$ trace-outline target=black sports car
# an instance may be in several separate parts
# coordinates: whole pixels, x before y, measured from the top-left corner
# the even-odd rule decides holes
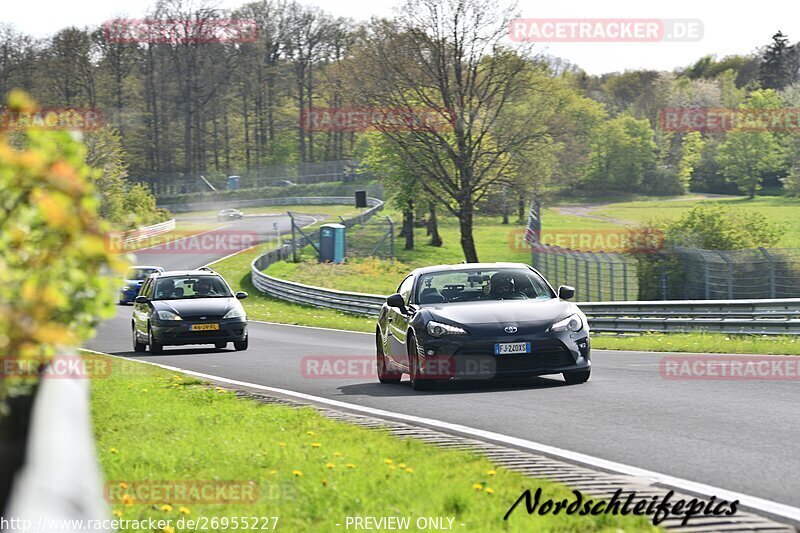
[[[174,271],[154,273],[146,279],[134,303],[132,322],[133,349],[137,352],[144,352],[148,344],[153,355],[163,353],[163,346],[170,345],[213,344],[219,349],[226,347],[228,342],[233,342],[235,350],[246,350],[248,346],[246,314],[239,300],[248,297],[246,292],[234,293],[222,277],[208,268],[189,271]]]
[[[379,314],[376,330],[378,377],[381,383],[398,383],[404,373],[409,374],[414,390],[430,388],[438,381],[452,379],[483,379],[532,376],[561,373],[568,384],[584,383],[589,379],[591,370],[589,330],[586,318],[577,306],[566,301],[574,296],[573,287],[561,286],[557,293],[537,271],[524,264],[509,263],[474,264],[432,266],[415,270],[400,284],[397,293],[388,297]]]

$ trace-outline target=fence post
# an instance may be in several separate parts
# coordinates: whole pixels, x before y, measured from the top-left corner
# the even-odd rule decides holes
[[[297,263],[296,246],[296,237],[294,217],[291,213],[287,211],[288,216],[290,217],[291,227],[291,238],[292,254],[293,262]]]
[[[394,260],[395,254],[395,232],[394,234],[395,227],[392,219],[387,215],[387,220],[389,224],[390,244],[390,258]]]
[[[770,298],[776,298],[776,270],[775,261],[772,255],[763,247],[759,247],[758,250],[766,257],[769,262],[770,266]]]

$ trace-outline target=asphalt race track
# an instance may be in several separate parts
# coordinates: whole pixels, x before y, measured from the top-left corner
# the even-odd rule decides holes
[[[304,356],[374,356],[374,335],[251,322],[249,351],[216,350],[212,347],[167,347],[165,355],[134,354],[131,350],[130,331],[131,307],[120,307],[116,317],[103,323],[87,348],[132,358],[148,360],[185,369],[391,411],[445,421],[513,436],[778,502],[800,507],[800,388],[797,381],[735,380],[679,381],[662,379],[659,370],[660,354],[634,352],[594,351],[594,372],[588,384],[567,387],[559,376],[506,383],[449,383],[434,392],[412,392],[407,380],[398,385],[380,385],[372,378],[305,377],[303,370]],[[170,269],[199,267],[230,253],[176,254],[155,248],[138,256],[139,263],[160,265]],[[263,236],[274,236],[273,223],[278,221],[284,234],[289,230],[288,217],[252,217],[227,225],[219,231],[257,231]]]

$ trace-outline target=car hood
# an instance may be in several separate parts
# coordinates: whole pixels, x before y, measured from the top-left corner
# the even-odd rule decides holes
[[[554,322],[577,311],[574,305],[559,299],[549,300],[511,300],[480,302],[450,303],[424,306],[434,320],[440,320],[475,328],[504,326],[512,325],[530,331],[544,330]]]
[[[164,310],[172,311],[185,318],[190,317],[206,316],[211,317],[222,317],[230,310],[241,305],[234,297],[228,298],[208,298],[177,300],[156,300],[152,302],[154,307],[157,311]]]

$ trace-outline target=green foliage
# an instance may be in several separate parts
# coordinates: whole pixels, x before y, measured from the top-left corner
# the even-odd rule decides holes
[[[656,145],[654,139],[654,133],[647,120],[635,118],[629,115],[620,115],[601,124],[597,129],[590,143],[591,151],[587,172],[583,182],[590,188],[597,190],[639,190],[643,185],[646,174],[653,170],[656,160]]]
[[[68,133],[23,129],[17,132],[15,146],[10,146],[6,137],[0,134],[0,190],[4,191],[0,205],[0,352],[2,356],[46,362],[50,356],[79,343],[92,335],[94,325],[101,319],[113,315],[116,280],[106,275],[109,270],[123,271],[125,267],[120,256],[111,254],[105,245],[104,235],[109,228],[99,215],[99,201],[90,177],[92,171],[85,163],[85,147]],[[0,402],[9,394],[22,394],[30,391],[35,381],[5,379],[0,385]],[[9,98],[9,109],[16,111],[34,110],[35,106],[22,92],[13,92]]]
[[[705,144],[701,132],[689,132],[684,135],[682,141],[682,150],[681,158],[678,164],[678,177],[684,190],[688,190],[692,175],[695,169],[701,161],[702,157],[702,152]]]
[[[663,224],[660,229],[664,232],[665,244],[675,246],[694,247],[713,250],[734,250],[773,246],[780,238],[783,230],[781,226],[769,222],[763,214],[751,211],[733,209],[720,203],[706,202],[694,207],[674,221]]]

